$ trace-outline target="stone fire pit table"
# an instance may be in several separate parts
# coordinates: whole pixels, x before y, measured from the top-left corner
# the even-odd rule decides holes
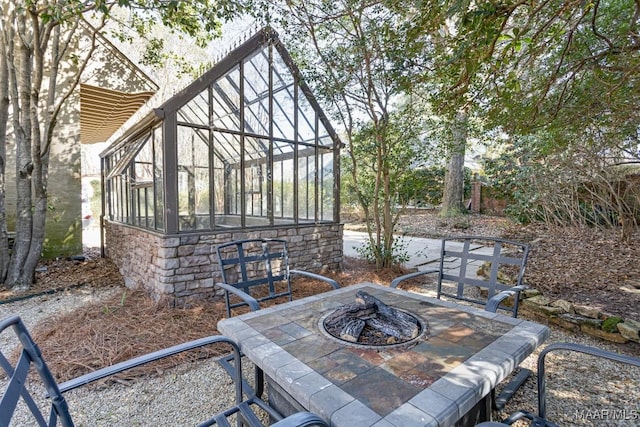
[[[379,285],[363,283],[219,321],[218,330],[237,341],[245,355],[265,372],[270,403],[285,415],[296,411],[305,410],[317,413],[333,426],[346,427],[366,426],[389,427],[474,425],[490,418],[490,401],[492,389],[511,372],[549,336],[549,329],[542,325]],[[354,301],[355,293],[359,288],[387,304],[418,316],[426,324],[428,332],[409,346],[399,347],[364,348],[340,342],[320,329],[321,319],[339,307]]]

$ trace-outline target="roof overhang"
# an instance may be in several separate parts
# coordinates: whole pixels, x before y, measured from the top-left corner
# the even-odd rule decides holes
[[[107,141],[110,137],[154,95],[154,91],[130,93],[107,89],[86,84],[80,84],[80,91],[81,107],[80,112],[81,142],[87,144]]]

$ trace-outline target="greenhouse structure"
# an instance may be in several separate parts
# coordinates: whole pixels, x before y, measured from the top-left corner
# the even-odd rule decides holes
[[[339,159],[340,141],[275,32],[266,27],[232,51],[194,82],[127,130],[102,154],[103,194],[103,252],[117,264],[128,287],[148,289],[155,297],[181,305],[194,298],[212,295],[218,277],[215,245],[232,240],[255,237],[282,238],[288,240],[290,263],[296,268],[314,271],[338,269],[342,260],[342,226],[339,219]]]

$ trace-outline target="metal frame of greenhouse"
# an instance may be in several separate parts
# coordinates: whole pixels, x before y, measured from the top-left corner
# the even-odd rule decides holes
[[[165,248],[173,246],[176,238],[183,239],[175,246],[202,245],[198,252],[208,255],[210,265],[216,263],[203,247],[237,237],[263,236],[283,236],[298,242],[308,232],[290,230],[310,228],[315,237],[333,242],[331,250],[325,252],[325,260],[316,257],[306,268],[335,267],[342,260],[335,247],[342,241],[342,228],[339,224],[339,153],[341,142],[275,32],[267,26],[235,49],[202,76],[129,129],[102,154],[104,231],[108,256],[117,260],[123,258],[120,251],[131,251],[128,240],[145,233],[166,250],[149,261],[156,265],[172,258],[171,266],[175,267],[177,258],[190,251],[182,249],[173,254]],[[145,283],[150,279],[147,274],[130,273],[130,282]],[[150,287],[164,289],[159,293],[190,294],[163,285]],[[311,239],[303,238],[311,243],[299,246],[300,251],[313,251]],[[178,265],[191,265],[195,261],[178,259]],[[195,236],[206,236],[210,238],[195,243]],[[164,265],[162,274],[166,276],[169,269]],[[140,270],[121,266],[121,270]],[[330,226],[326,236],[323,225]],[[145,240],[138,236],[133,241]]]

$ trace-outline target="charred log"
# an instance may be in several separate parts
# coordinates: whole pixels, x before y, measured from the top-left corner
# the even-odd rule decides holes
[[[419,335],[421,327],[417,319],[406,313],[389,306],[366,292],[358,291],[356,295],[356,303],[348,304],[337,309],[324,320],[325,329],[332,335],[349,342],[366,342],[370,344],[393,344],[408,341]]]

